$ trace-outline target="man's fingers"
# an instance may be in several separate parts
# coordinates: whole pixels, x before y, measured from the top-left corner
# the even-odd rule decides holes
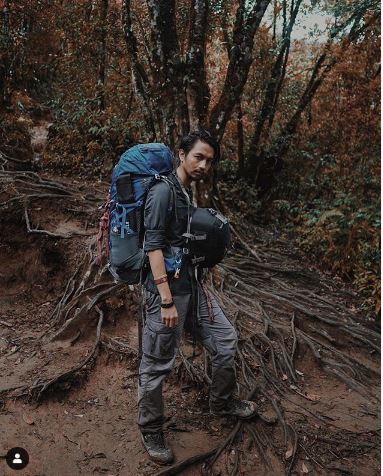
[[[164,312],[165,316],[164,314],[161,319],[162,323],[168,327],[173,327],[177,326],[179,317],[177,312],[173,313],[174,311],[169,313],[168,312]],[[171,315],[166,315],[166,314],[170,314]]]
[[[162,319],[162,323],[168,327],[174,327],[177,325],[178,321],[178,317],[163,317]]]

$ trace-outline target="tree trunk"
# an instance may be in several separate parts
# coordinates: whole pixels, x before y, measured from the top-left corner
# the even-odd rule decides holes
[[[255,184],[260,190],[261,195],[265,194],[271,187],[274,183],[276,174],[283,168],[283,159],[290,147],[294,136],[297,130],[301,116],[305,109],[310,105],[313,98],[319,87],[327,75],[340,59],[342,54],[352,42],[357,40],[362,33],[372,24],[379,19],[379,15],[374,15],[362,26],[358,28],[360,22],[367,10],[362,9],[355,12],[342,24],[337,27],[332,33],[322,53],[319,57],[312,71],[310,79],[299,101],[295,111],[282,130],[279,136],[268,150],[262,150],[260,154],[256,157],[261,165],[258,169],[255,179]],[[340,32],[352,23],[354,23],[349,32],[342,41],[341,46],[341,51],[337,56],[333,55],[327,64],[324,63],[331,50],[333,40]]]
[[[123,0],[122,6],[123,26],[127,48],[131,64],[132,78],[133,86],[140,103],[141,102],[143,113],[147,127],[150,133],[149,141],[155,141],[157,137],[153,112],[154,108],[150,96],[150,85],[145,71],[138,58],[137,41],[132,29],[130,5],[130,0]]]
[[[245,167],[244,144],[244,135],[242,117],[243,117],[241,103],[239,102],[237,106],[237,133],[238,155],[238,177],[244,177],[245,173]]]
[[[100,23],[99,27],[100,31],[99,57],[98,80],[98,86],[99,92],[98,97],[99,107],[100,111],[105,109],[105,91],[106,69],[106,65],[107,49],[106,45],[107,33],[107,26],[108,4],[108,0],[101,0]]]
[[[258,115],[253,136],[249,146],[249,156],[251,159],[248,170],[250,177],[257,179],[259,174],[259,170],[263,162],[261,158],[262,153],[259,149],[261,138],[265,141],[269,135],[271,130],[283,81],[285,76],[290,46],[290,39],[293,28],[302,0],[298,0],[291,15],[288,26],[287,24],[286,13],[287,7],[286,0],[283,0],[283,28],[281,46],[275,62],[272,68],[270,78],[266,86],[265,93],[262,106]],[[265,122],[269,123],[264,135],[263,134]]]
[[[175,20],[175,0],[147,0],[151,24],[152,54],[152,60],[155,66],[156,80],[156,86],[154,89],[155,102],[157,103],[161,121],[160,126],[161,136],[173,149],[181,133],[189,129],[187,113],[187,107],[185,91],[183,84],[183,78],[184,66],[181,62],[177,32]]]
[[[199,128],[205,126],[206,116],[210,98],[210,93],[206,78],[205,60],[206,46],[206,34],[207,24],[208,4],[207,0],[191,0],[190,14],[191,24],[189,34],[189,40],[187,60],[185,70],[186,92],[190,130],[194,130]]]
[[[213,109],[210,116],[209,125],[210,129],[219,142],[222,139],[226,125],[231,116],[233,109],[238,102],[242,94],[244,86],[246,83],[250,66],[252,61],[252,55],[254,40],[254,36],[269,4],[271,0],[258,0],[251,7],[246,0],[241,0],[236,13],[236,20],[234,28],[232,46],[230,54],[230,59],[226,75],[224,86],[217,104]]]
[[[139,59],[136,39],[132,29],[130,14],[130,0],[124,0],[123,5],[125,34],[135,85],[145,109],[147,122],[159,131],[158,137],[173,148],[181,135],[192,129],[198,128],[208,123],[211,131],[218,141],[221,140],[227,123],[236,105],[239,101],[247,78],[252,59],[254,37],[266,10],[271,0],[257,0],[250,3],[246,0],[241,0],[237,9],[232,44],[229,55],[229,63],[224,86],[219,99],[209,118],[206,118],[210,100],[210,94],[206,79],[205,60],[208,0],[190,0],[190,20],[188,48],[184,60],[180,52],[176,24],[175,0],[146,0],[150,22],[150,42],[149,55],[150,81]],[[211,191],[214,184],[209,180],[209,184],[198,183],[196,196],[198,203],[207,206],[211,204]],[[152,111],[156,111],[157,117],[153,117]]]
[[[2,40],[0,60],[0,103],[6,106],[9,102],[8,81],[9,54],[9,34],[10,36],[9,27],[9,0],[4,0],[3,5],[2,14],[3,18],[2,33]]]

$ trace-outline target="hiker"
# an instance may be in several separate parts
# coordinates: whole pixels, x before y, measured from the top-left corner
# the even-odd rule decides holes
[[[211,355],[212,375],[209,404],[212,415],[229,415],[246,419],[256,414],[256,403],[235,398],[236,380],[234,360],[237,346],[237,334],[212,295],[207,292],[202,282],[202,270],[192,264],[183,256],[181,267],[173,273],[166,272],[166,261],[183,249],[189,213],[192,202],[191,182],[202,179],[219,160],[219,145],[207,130],[201,130],[191,133],[181,139],[178,150],[178,167],[166,178],[174,184],[172,188],[163,181],[159,181],[150,188],[146,201],[144,215],[144,251],[149,258],[150,270],[144,283],[144,291],[146,307],[146,316],[142,339],[142,355],[139,372],[138,403],[138,421],[143,443],[151,458],[158,463],[167,464],[173,460],[172,450],[166,443],[162,429],[164,418],[162,387],[163,381],[173,368],[183,329],[192,332],[193,337],[201,342]]]

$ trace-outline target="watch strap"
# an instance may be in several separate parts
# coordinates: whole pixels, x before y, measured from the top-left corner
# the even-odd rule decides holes
[[[173,300],[169,303],[161,303],[161,308],[166,309],[168,309],[174,306],[174,302]]]

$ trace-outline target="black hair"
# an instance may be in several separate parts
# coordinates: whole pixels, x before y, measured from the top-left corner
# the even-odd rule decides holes
[[[219,144],[215,138],[211,134],[208,130],[204,129],[201,129],[190,132],[189,134],[183,136],[180,141],[178,146],[178,150],[183,150],[186,156],[194,146],[196,142],[201,141],[208,144],[213,148],[214,152],[213,165],[217,164],[220,159],[220,148]]]

